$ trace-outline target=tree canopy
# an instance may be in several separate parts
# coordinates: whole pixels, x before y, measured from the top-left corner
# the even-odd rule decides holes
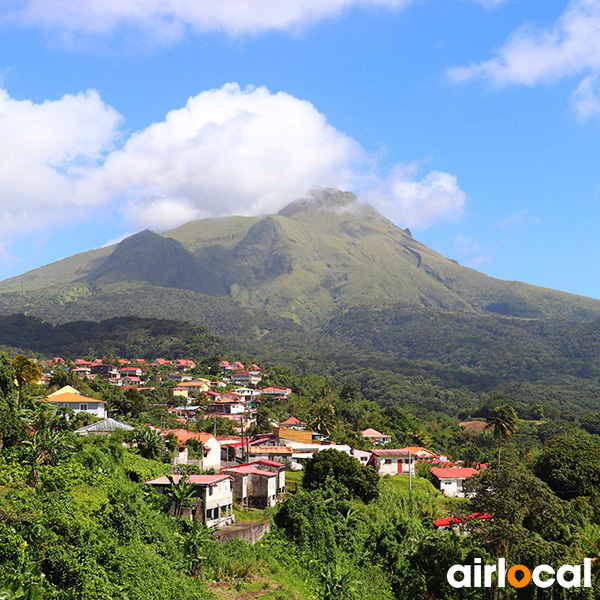
[[[305,463],[302,484],[307,489],[316,489],[325,484],[327,478],[331,477],[346,488],[352,497],[359,498],[368,503],[379,495],[379,477],[373,468],[361,465],[359,461],[345,453],[334,449],[328,449],[316,453]]]

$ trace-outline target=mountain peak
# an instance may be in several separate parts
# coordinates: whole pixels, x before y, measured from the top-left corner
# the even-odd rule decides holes
[[[361,204],[353,193],[346,192],[331,188],[318,188],[311,191],[308,197],[294,201],[279,211],[279,216],[292,217],[302,213],[310,213],[322,210],[330,210],[334,212],[349,210],[353,207]]]
[[[296,200],[279,211],[278,215],[302,221],[313,221],[319,224],[330,221],[333,215],[342,220],[354,220],[358,218],[362,221],[374,220],[383,223],[390,222],[371,206],[358,199],[354,193],[331,188],[317,188],[312,190],[306,198]]]

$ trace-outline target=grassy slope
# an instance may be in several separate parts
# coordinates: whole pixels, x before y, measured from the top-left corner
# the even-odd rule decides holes
[[[107,318],[133,310],[133,314],[196,321],[206,306],[222,312],[222,318],[228,318],[239,307],[265,312],[270,316],[285,317],[310,327],[325,324],[336,311],[356,306],[378,306],[401,301],[410,305],[483,313],[495,312],[523,317],[558,316],[573,320],[584,320],[600,316],[600,301],[519,283],[499,281],[462,266],[432,251],[367,206],[358,204],[353,195],[325,189],[311,200],[293,203],[278,214],[264,217],[234,217],[193,221],[163,235],[181,242],[190,254],[189,259],[203,276],[186,278],[183,273],[169,281],[168,273],[159,279],[163,286],[132,282],[133,274],[105,261],[114,248],[107,248],[82,254],[0,283],[0,312],[26,312],[60,321],[68,320],[70,314],[80,318]],[[178,267],[189,258],[181,252],[173,259]],[[150,252],[161,244],[147,245],[137,251]],[[105,265],[94,277],[91,271],[104,261]],[[190,297],[189,289],[202,294]]]

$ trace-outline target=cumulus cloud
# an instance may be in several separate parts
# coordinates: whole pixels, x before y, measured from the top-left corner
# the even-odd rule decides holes
[[[362,195],[364,199],[393,221],[411,227],[426,227],[444,220],[455,220],[462,215],[467,195],[460,189],[455,176],[441,171],[431,171],[419,180],[417,175],[418,169],[416,164],[410,165],[397,165],[387,177],[378,182],[373,183],[371,189],[366,190]]]
[[[69,35],[110,34],[123,26],[149,33],[158,41],[168,42],[181,36],[187,30],[202,32],[218,30],[233,35],[262,32],[268,30],[285,30],[337,15],[354,6],[367,6],[397,9],[405,7],[413,0],[223,0],[119,0],[12,0],[12,9],[9,13],[10,17],[26,25],[50,28]]]
[[[481,77],[497,87],[512,84],[532,85],[541,82],[549,82],[564,76],[600,68],[600,0],[570,0],[566,10],[552,27],[544,29],[536,29],[530,26],[524,26],[516,30],[500,49],[496,57],[481,63],[450,69],[448,74],[452,81],[458,82]]]
[[[131,136],[122,149],[111,154],[98,175],[110,195],[124,194],[125,212],[130,221],[153,227],[174,226],[174,215],[180,214],[179,223],[196,217],[238,214],[259,214],[277,210],[292,198],[299,197],[315,185],[344,187],[352,176],[352,165],[361,161],[364,153],[359,144],[330,125],[312,104],[281,92],[273,94],[264,88],[241,90],[237,84],[229,84],[219,89],[203,92],[189,100],[185,107],[168,113],[165,120]]]
[[[198,217],[274,213],[290,202],[305,195],[315,186],[362,190],[364,198],[398,223],[421,227],[460,215],[466,197],[451,174],[435,171],[419,176],[417,166],[398,166],[385,178],[377,176],[377,162],[355,140],[334,128],[312,104],[282,92],[272,93],[263,87],[242,89],[236,84],[228,84],[219,89],[205,91],[190,99],[184,107],[167,113],[165,119],[121,140],[122,117],[93,91],[39,104],[14,100],[4,90],[0,94],[0,123],[4,134],[0,139],[0,176],[3,216],[0,226],[0,240],[52,224],[73,223],[102,209],[105,220],[124,218],[128,229],[149,228],[164,231]]]
[[[117,138],[121,117],[115,110],[103,103],[97,92],[91,91],[74,95],[66,95],[57,101],[46,101],[40,104],[12,99],[5,90],[0,90],[0,171],[2,218],[0,222],[0,234],[12,234],[21,230],[74,218],[102,201],[96,192],[89,194],[88,184],[90,174],[96,171],[99,162]]]

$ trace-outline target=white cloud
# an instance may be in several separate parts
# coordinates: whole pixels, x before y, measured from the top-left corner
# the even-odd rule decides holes
[[[0,178],[2,218],[0,222],[0,234],[10,235],[20,231],[74,218],[103,200],[93,193],[89,195],[86,184],[90,173],[95,171],[98,162],[116,138],[121,118],[115,110],[105,105],[95,91],[65,96],[57,101],[46,101],[40,104],[12,99],[5,90],[0,90]]]
[[[398,166],[383,180],[377,174],[377,162],[355,140],[334,128],[312,104],[281,92],[273,94],[264,88],[241,89],[237,84],[228,84],[219,89],[207,91],[189,99],[185,107],[169,112],[164,120],[131,135],[118,150],[113,147],[119,139],[122,118],[93,91],[39,104],[11,99],[6,91],[0,91],[0,182],[3,217],[0,223],[0,242],[55,224],[73,223],[101,213],[105,224],[125,219],[128,229],[166,230],[198,217],[239,214],[252,215],[274,212],[318,186],[357,190],[387,216],[402,224],[421,227],[459,216],[466,198],[452,175],[434,170],[418,179],[416,165]]]
[[[199,32],[218,30],[233,35],[262,32],[268,30],[285,30],[337,15],[354,6],[369,6],[400,10],[413,0],[174,0],[13,0],[13,10],[8,13],[14,19],[26,25],[50,28],[68,35],[110,34],[123,26],[133,28],[152,36],[156,42],[169,42],[179,37],[188,29]]]
[[[281,92],[273,94],[264,88],[242,90],[235,84],[229,84],[219,89],[204,92],[188,100],[186,107],[169,112],[165,120],[131,136],[122,149],[111,154],[98,175],[111,195],[125,194],[125,213],[130,221],[144,226],[164,229],[200,216],[265,213],[277,210],[315,185],[344,187],[352,177],[352,164],[362,160],[363,151],[359,144],[331,126],[312,104]]]
[[[417,181],[417,167],[414,163],[410,165],[397,165],[386,178],[378,182],[373,182],[370,188],[363,193],[362,197],[394,222],[411,227],[426,227],[445,220],[454,220],[461,217],[466,200],[466,195],[459,187],[455,176],[441,171],[432,171]]]
[[[583,121],[600,116],[600,84],[597,74],[587,76],[574,91],[571,96],[571,103],[577,117]]]
[[[540,82],[550,82],[566,75],[577,74],[587,70],[597,70],[600,66],[600,0],[571,0],[564,12],[552,27],[544,29],[536,29],[530,26],[523,26],[515,31],[501,48],[495,58],[481,63],[450,69],[448,74],[452,81],[458,82],[478,78],[486,79],[495,86],[504,86],[510,84],[533,85]]]

